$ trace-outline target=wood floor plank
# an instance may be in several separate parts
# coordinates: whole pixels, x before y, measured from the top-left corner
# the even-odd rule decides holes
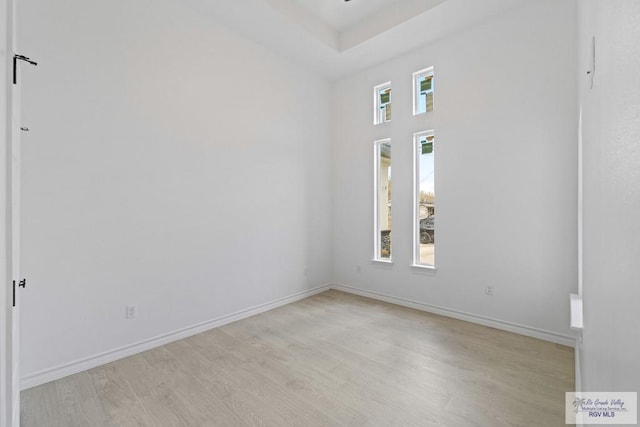
[[[176,400],[176,404],[182,405],[191,418],[183,420],[183,425],[200,425],[204,426],[219,425],[233,425],[242,426],[247,424],[223,402],[224,396],[214,394],[206,387],[201,379],[191,373],[188,368],[189,361],[194,357],[193,353],[188,351],[175,351],[182,348],[179,342],[164,346],[142,355],[157,377],[174,379],[169,384],[165,381],[164,385],[156,386],[151,389],[151,401],[157,395],[157,391],[167,387],[170,395]],[[175,409],[171,409],[176,412],[184,412]]]
[[[336,425],[329,416],[311,406],[306,405],[300,394],[290,392],[264,375],[265,365],[255,358],[251,351],[242,352],[230,341],[220,344],[219,335],[212,339],[210,334],[203,334],[188,342],[194,344],[194,349],[207,359],[209,366],[215,369],[216,375],[223,378],[233,387],[238,399],[243,398],[245,407],[254,407],[255,412],[260,413],[266,410],[269,414],[272,421],[278,423],[295,421],[296,425]],[[262,407],[255,407],[255,403],[261,403]],[[299,411],[299,407],[305,407],[304,411]],[[197,346],[198,339],[202,345]]]
[[[114,425],[126,427],[136,427],[140,426],[149,427],[159,427],[159,425],[153,422],[143,404],[133,390],[127,378],[121,375],[118,366],[122,361],[121,360],[88,371],[89,376],[93,379],[97,395],[110,419]]]
[[[509,402],[505,410],[513,409],[522,418],[539,411],[560,418],[564,416],[564,392],[574,390],[572,350],[566,347],[506,332],[436,316],[418,316],[424,318],[434,317],[438,321],[455,324],[466,330],[479,330],[479,337],[467,334],[449,334],[449,341],[460,341],[454,346],[448,345],[445,351],[429,354],[429,348],[421,347],[418,353],[429,355],[429,365],[440,371],[446,372],[449,386],[440,384],[440,387],[449,388],[453,394],[461,389],[474,396],[475,401],[482,402],[484,397],[499,398],[501,402]],[[394,347],[400,347],[404,350],[396,355],[405,365],[409,359],[403,356],[415,355],[407,345],[415,340],[416,334],[403,334],[397,333],[392,336],[402,336],[401,341],[394,341]],[[530,342],[533,348],[545,347],[547,356],[543,358],[529,352],[513,353],[510,349],[514,343],[524,341]],[[378,341],[385,341],[386,337],[378,333],[379,328],[368,328],[368,333]],[[400,318],[403,312],[417,312],[410,309],[398,309],[394,306],[390,306]],[[342,310],[342,316],[352,316],[357,310]],[[425,364],[411,366],[411,371],[418,372]],[[490,333],[490,346],[485,341],[485,333]],[[336,322],[335,313],[327,318],[331,322]],[[339,298],[351,299],[350,295],[338,294]],[[335,304],[325,305],[329,311],[335,309]],[[554,364],[559,360],[564,362],[559,365]],[[564,371],[559,370],[559,366],[564,366]],[[429,340],[421,340],[422,345]],[[572,363],[565,363],[568,359]]]
[[[66,427],[65,421],[56,390],[55,382],[52,382],[21,392],[21,427],[40,427],[44,426],[53,427]]]
[[[334,392],[344,399],[349,399],[350,405],[368,414],[379,423],[391,416],[396,417],[389,422],[411,425],[410,420],[401,420],[408,413],[421,420],[419,424],[429,421],[431,425],[438,425],[442,417],[432,415],[447,402],[448,396],[429,386],[429,382],[417,383],[409,376],[404,376],[399,372],[394,372],[377,362],[332,346],[309,344],[297,340],[307,340],[302,335],[296,338],[295,333],[290,333],[284,323],[275,328],[265,327],[258,317],[249,322],[243,323],[240,327],[245,330],[256,328],[252,338],[261,341],[263,346],[269,346],[268,342],[287,349],[289,353],[300,355],[299,359],[311,372],[319,365],[329,379],[329,384],[334,384]],[[221,329],[233,333],[234,325]],[[315,382],[319,384],[323,378],[319,376]],[[384,381],[393,376],[393,382]],[[410,389],[413,385],[418,389]],[[245,339],[249,339],[245,333]]]
[[[109,417],[97,395],[93,381],[86,371],[55,381],[57,394],[64,419],[64,425],[71,427],[91,427],[96,425],[105,426],[112,426]]]
[[[250,359],[241,364],[249,375],[262,377],[276,388],[296,396],[301,406],[306,407],[308,412],[314,412],[314,417],[321,416],[325,419],[323,423],[329,425],[339,425],[348,424],[363,425],[366,418],[365,414],[359,413],[343,403],[344,396],[337,397],[335,390],[325,387],[326,383],[320,380],[313,371],[301,369],[288,361],[284,354],[262,345],[256,345],[239,340],[229,335],[218,332],[206,346],[219,345],[233,349],[236,354],[250,355]]]
[[[25,427],[126,426],[239,426],[547,426],[564,425],[564,392],[574,390],[573,349],[515,334],[335,291],[329,291],[286,306],[23,392],[22,422]]]

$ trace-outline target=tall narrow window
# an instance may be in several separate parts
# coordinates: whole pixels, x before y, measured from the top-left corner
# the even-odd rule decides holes
[[[436,204],[435,191],[434,132],[430,130],[414,134],[414,228],[414,265],[435,267],[435,208]]]
[[[413,75],[413,85],[414,89],[413,93],[414,101],[414,115],[425,113],[433,110],[434,106],[434,69],[432,67],[415,72]]]
[[[391,150],[391,143],[390,139],[376,141],[374,144],[374,180],[375,184],[374,193],[374,260],[385,261],[391,261],[392,241],[392,207]]]
[[[389,82],[374,87],[374,123],[375,125],[391,121],[391,83]]]

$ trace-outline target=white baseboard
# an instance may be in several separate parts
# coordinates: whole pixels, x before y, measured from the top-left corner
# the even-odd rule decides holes
[[[21,379],[20,386],[22,390],[30,388],[93,368],[188,337],[201,333],[214,328],[271,310],[331,289],[329,285],[323,285],[318,287],[246,309],[194,325],[105,352],[68,363],[27,375]]]
[[[505,321],[451,309],[393,296],[381,293],[362,289],[340,284],[332,284],[329,288],[362,296],[414,309],[474,323],[527,336],[536,338],[571,347],[575,347],[576,343],[576,337],[574,336],[553,332]]]
[[[333,289],[427,312],[470,322],[573,347],[577,346],[575,336],[566,335],[490,318],[432,305],[340,284],[327,284],[259,305],[204,322],[115,349],[27,375],[21,379],[20,385],[22,390],[30,388],[93,368],[191,336],[252,316],[277,308],[328,290]]]

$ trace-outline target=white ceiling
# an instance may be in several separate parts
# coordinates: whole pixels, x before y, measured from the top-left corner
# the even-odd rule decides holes
[[[388,9],[400,3],[406,2],[406,0],[353,0],[346,2],[343,0],[292,0],[295,4],[307,10],[319,19],[337,31],[342,32],[384,9]]]
[[[441,38],[454,34],[506,11],[524,4],[528,0],[352,0],[346,4],[343,0],[241,0],[229,1],[207,0],[182,0],[188,4],[247,38],[278,54],[309,68],[330,80],[334,80],[382,62]]]
[[[346,51],[443,3],[446,0],[352,0],[348,2],[337,0],[265,0],[268,4],[303,30],[339,52]]]

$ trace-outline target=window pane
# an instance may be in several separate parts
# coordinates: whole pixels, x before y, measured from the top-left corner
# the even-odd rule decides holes
[[[433,131],[416,133],[414,137],[416,165],[415,169],[416,203],[416,222],[415,226],[416,234],[416,244],[414,252],[414,263],[422,265],[435,266],[435,183],[434,142],[435,140]]]
[[[391,86],[390,82],[388,82],[374,87],[374,124],[379,124],[391,121],[391,103],[392,101]]]
[[[374,238],[375,244],[375,259],[387,260],[391,260],[391,247],[392,211],[391,207],[392,193],[391,166],[391,144],[389,139],[375,142],[375,172],[376,189],[375,200],[375,234]]]
[[[431,67],[426,69],[418,71],[413,74],[414,78],[414,115],[421,114],[426,112],[433,111],[434,89],[434,74],[433,67]]]

